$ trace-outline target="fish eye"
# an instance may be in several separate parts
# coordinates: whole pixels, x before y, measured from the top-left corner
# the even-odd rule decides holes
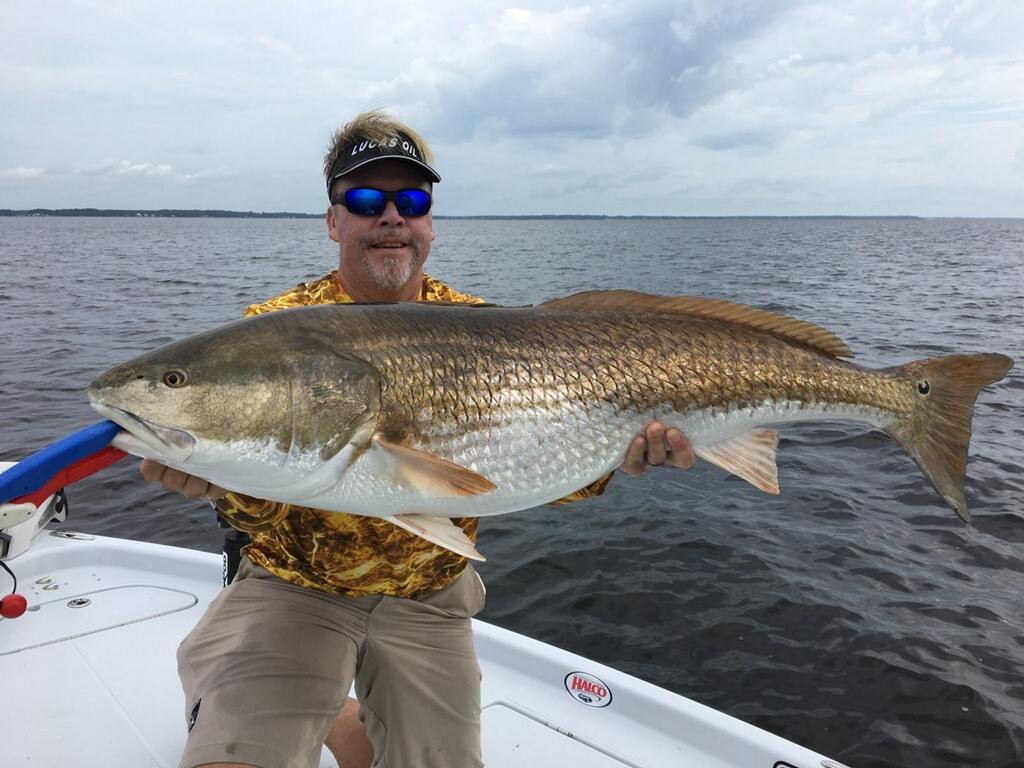
[[[928,380],[920,380],[917,385],[918,390],[920,394],[925,395],[929,394],[930,390],[930,384]]]
[[[173,369],[164,373],[162,380],[165,385],[170,388],[179,388],[185,386],[187,383],[187,376],[184,371],[177,369]]]

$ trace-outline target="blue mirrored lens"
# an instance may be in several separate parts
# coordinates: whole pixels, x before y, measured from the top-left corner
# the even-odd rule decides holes
[[[353,188],[346,191],[344,195],[344,205],[350,212],[358,215],[373,216],[380,215],[384,210],[388,201],[393,200],[399,213],[403,216],[410,217],[418,217],[427,214],[430,210],[432,201],[430,193],[424,190],[414,188],[395,192],[387,192],[371,188]]]
[[[346,191],[344,198],[344,205],[350,212],[360,215],[378,215],[384,210],[386,203],[386,197],[383,191],[367,188],[354,188]]]
[[[394,195],[396,206],[398,210],[403,216],[414,217],[425,215],[430,210],[431,204],[431,197],[429,193],[420,189],[410,189],[397,192]]]

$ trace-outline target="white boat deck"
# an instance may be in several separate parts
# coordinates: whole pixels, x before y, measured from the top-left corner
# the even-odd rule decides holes
[[[185,739],[185,711],[175,667],[175,649],[221,587],[222,565],[219,556],[170,547],[99,537],[66,538],[52,532],[39,535],[28,552],[9,562],[31,607],[20,619],[0,621],[0,679],[6,700],[4,745],[0,748],[0,766],[150,767],[176,766]],[[645,767],[698,768],[842,768],[838,763],[747,724],[608,667],[477,620],[473,623],[482,673],[482,732],[485,763],[491,768],[585,765],[589,768]],[[336,765],[325,749],[320,767]],[[589,704],[569,692],[575,675],[577,691]]]

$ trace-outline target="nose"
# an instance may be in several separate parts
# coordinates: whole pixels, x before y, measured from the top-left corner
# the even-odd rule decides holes
[[[405,222],[405,218],[400,214],[394,201],[388,200],[384,209],[378,218],[378,226],[400,226]]]

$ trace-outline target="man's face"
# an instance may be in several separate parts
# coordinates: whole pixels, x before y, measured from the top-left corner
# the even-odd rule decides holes
[[[418,298],[423,276],[423,267],[435,235],[430,214],[420,217],[402,217],[393,201],[388,201],[383,212],[375,217],[352,214],[342,204],[332,205],[326,214],[329,237],[341,245],[341,265],[340,274],[343,287],[356,300],[377,301],[413,300]],[[382,160],[359,169],[335,182],[332,199],[338,199],[346,190],[356,187],[370,187],[386,191],[416,188],[430,190],[430,185],[416,167],[400,160]]]

